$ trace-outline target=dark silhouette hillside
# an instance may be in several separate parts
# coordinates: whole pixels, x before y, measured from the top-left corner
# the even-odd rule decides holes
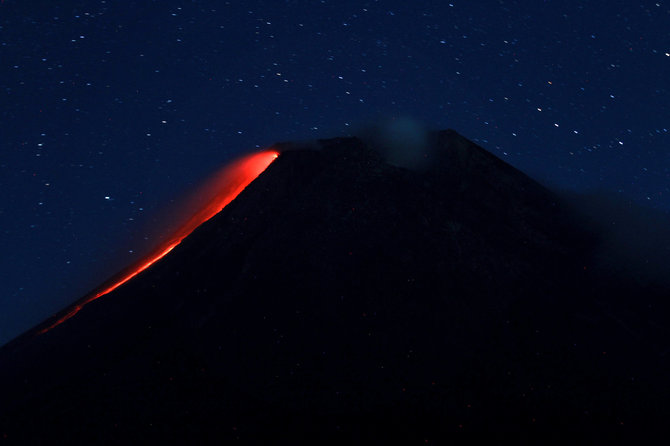
[[[348,444],[392,440],[408,444],[437,442],[456,431],[613,432],[656,427],[668,416],[668,315],[639,302],[662,303],[669,294],[661,284],[641,288],[599,260],[600,234],[557,195],[452,130],[432,134],[420,168],[411,169],[387,163],[374,143],[351,137],[322,140],[308,145],[285,143],[274,146],[282,154],[224,210],[196,230],[163,259],[121,287],[84,307],[75,317],[39,336],[40,326],[0,349],[0,434],[19,443],[44,439],[91,444],[110,442],[228,442],[317,443],[326,438]]]

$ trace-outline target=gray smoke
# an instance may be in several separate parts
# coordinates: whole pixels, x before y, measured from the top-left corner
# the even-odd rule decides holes
[[[360,137],[377,150],[389,164],[414,170],[427,169],[430,158],[430,153],[432,146],[431,133],[428,127],[420,121],[410,117],[392,117],[380,119],[370,124],[363,126],[358,133]]]

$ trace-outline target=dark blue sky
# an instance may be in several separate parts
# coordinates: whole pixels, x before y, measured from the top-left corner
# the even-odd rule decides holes
[[[0,344],[75,300],[157,240],[170,216],[170,204],[235,155],[276,141],[345,135],[361,124],[380,117],[412,116],[438,128],[453,128],[543,182],[577,190],[603,189],[658,208],[670,209],[670,1],[411,1],[208,1],[101,1],[3,0],[0,13]]]

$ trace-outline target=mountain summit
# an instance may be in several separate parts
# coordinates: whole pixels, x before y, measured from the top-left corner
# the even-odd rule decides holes
[[[20,443],[42,438],[93,444],[123,439],[133,441],[319,443],[324,437],[350,444],[385,440],[431,443],[457,431],[611,431],[650,426],[667,415],[667,321],[657,310],[667,295],[663,289],[638,285],[598,267],[597,255],[601,240],[588,223],[556,194],[452,130],[431,134],[422,162],[405,167],[388,158],[382,142],[356,138],[336,138],[307,143],[281,143],[272,147],[281,155],[222,211],[196,229],[162,259],[112,291],[81,308],[76,315],[47,331],[50,320],[0,349],[0,435]]]

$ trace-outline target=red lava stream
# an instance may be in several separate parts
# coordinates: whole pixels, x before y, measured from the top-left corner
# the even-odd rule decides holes
[[[205,187],[214,189],[214,196],[203,208],[198,211],[168,239],[137,263],[126,269],[68,309],[56,320],[38,332],[39,335],[45,333],[74,316],[87,304],[111,292],[142,272],[166,255],[195,229],[218,213],[233,200],[280,155],[276,150],[267,150],[262,152],[254,153],[235,160],[228,164],[214,176],[213,180]]]

